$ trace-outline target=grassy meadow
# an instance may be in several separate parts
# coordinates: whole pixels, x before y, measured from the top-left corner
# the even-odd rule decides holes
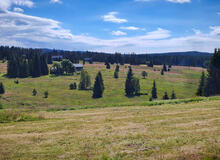
[[[3,107],[0,111],[0,160],[46,160],[50,159],[79,160],[86,160],[90,159],[99,160],[138,160],[149,159],[155,160],[159,159],[198,160],[212,160],[220,159],[220,97],[213,97],[209,98],[197,97],[195,95],[201,73],[204,69],[200,68],[173,66],[170,72],[166,72],[164,76],[161,76],[160,71],[163,66],[156,66],[152,69],[145,66],[133,66],[133,71],[136,77],[140,78],[141,88],[141,93],[146,93],[150,94],[152,86],[153,80],[156,80],[159,100],[151,102],[149,101],[150,95],[143,95],[131,98],[127,98],[124,94],[124,85],[128,68],[128,65],[120,66],[119,79],[114,79],[113,76],[115,65],[108,71],[102,63],[92,64],[86,64],[84,68],[89,72],[93,83],[97,72],[101,70],[106,88],[102,99],[91,99],[92,91],[69,90],[69,84],[75,82],[79,83],[80,75],[76,74],[73,76],[60,76],[58,77],[50,75],[37,78],[13,79],[5,78],[7,63],[0,63],[0,80],[5,86],[6,92],[1,98],[1,102]],[[170,94],[174,89],[178,99],[165,101],[161,100],[165,90]],[[142,79],[141,72],[145,71],[149,74],[146,79]],[[49,91],[49,98],[43,98],[44,91]],[[32,91],[34,88],[38,91],[37,96],[32,96]],[[15,80],[19,80],[19,84],[14,83]]]
[[[127,106],[138,105],[143,105],[148,102],[151,95],[151,91],[153,80],[156,80],[158,95],[160,100],[166,90],[171,96],[172,89],[174,90],[178,99],[182,99],[195,97],[195,93],[198,86],[199,79],[203,68],[187,67],[173,66],[170,72],[165,72],[164,77],[160,73],[162,66],[155,66],[154,68],[150,68],[145,65],[139,66],[132,66],[134,75],[140,79],[141,89],[141,93],[147,93],[150,95],[143,95],[130,98],[126,98],[124,90],[125,82],[128,69],[128,65],[120,66],[119,79],[114,79],[113,77],[115,65],[111,65],[111,69],[109,70],[105,68],[104,64],[99,63],[95,64],[85,64],[84,69],[88,71],[91,77],[92,85],[93,85],[95,77],[98,71],[101,71],[103,76],[105,88],[103,98],[99,99],[92,99],[92,91],[69,90],[69,84],[75,82],[79,83],[80,74],[76,74],[72,76],[58,76],[58,77],[50,75],[37,78],[31,78],[19,79],[19,84],[14,83],[15,79],[9,79],[5,77],[7,64],[5,63],[1,63],[0,74],[1,72],[0,81],[5,85],[6,92],[2,97],[1,103],[3,104],[4,108],[29,109],[33,110],[64,109],[72,108],[73,109],[95,107]],[[148,78],[142,79],[141,72],[145,70],[148,74]],[[49,91],[49,99],[43,98],[44,91]],[[36,97],[32,96],[32,91],[35,87],[38,93]]]
[[[168,105],[145,107],[141,106],[125,107],[116,107],[89,109],[84,110],[49,112],[42,111],[37,114],[44,116],[44,120],[22,122],[6,123],[0,123],[0,160],[16,160],[20,159],[25,160],[62,160],[86,160],[90,159],[99,160],[163,160],[167,159],[174,160],[216,160],[220,159],[220,110],[219,101],[214,100],[210,101],[185,104]]]

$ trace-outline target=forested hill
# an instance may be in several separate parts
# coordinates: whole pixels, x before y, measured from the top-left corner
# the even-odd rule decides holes
[[[185,52],[174,52],[160,53],[151,53],[151,55],[159,55],[174,56],[199,56],[206,57],[210,57],[213,55],[211,53],[205,52],[192,51],[189,51]]]
[[[166,65],[188,66],[203,67],[207,67],[208,65],[209,60],[212,54],[204,52],[198,52],[194,51],[186,52],[172,52],[168,53],[146,54],[136,54],[134,53],[130,54],[126,54],[116,53],[114,54],[98,52],[82,51],[71,51],[44,49],[36,49],[24,48],[14,47],[0,46],[0,59],[8,59],[10,58],[12,54],[21,54],[27,57],[28,58],[30,54],[41,54],[46,55],[50,60],[52,56],[58,55],[70,60],[75,63],[77,63],[81,60],[90,59],[90,62],[99,62],[112,63],[110,64],[116,63],[125,64],[125,63],[133,65],[148,64],[150,64],[150,66],[155,65],[168,64]]]

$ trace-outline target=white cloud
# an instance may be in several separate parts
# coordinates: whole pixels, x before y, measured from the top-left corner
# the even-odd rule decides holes
[[[116,36],[120,36],[127,35],[127,33],[120,31],[112,31],[112,35]]]
[[[110,12],[106,15],[102,16],[103,20],[107,22],[120,23],[125,23],[128,21],[125,19],[118,18],[115,16],[119,13],[117,12]]]
[[[218,15],[220,15],[220,12],[217,12]]]
[[[15,12],[24,12],[24,10],[20,8],[16,7],[12,10]]]
[[[210,33],[204,33],[199,30],[194,30],[195,33],[191,35],[173,38],[170,31],[165,29],[161,28],[148,32],[143,35],[130,37],[123,35],[123,37],[116,37],[113,39],[103,39],[90,36],[87,34],[76,35],[72,34],[70,30],[65,29],[61,27],[61,23],[52,19],[44,18],[33,16],[27,15],[22,13],[18,13],[6,10],[5,12],[0,12],[0,44],[3,45],[27,47],[52,48],[72,50],[87,50],[107,52],[116,52],[116,51],[124,53],[133,52],[140,53],[178,51],[195,50],[212,52],[214,48],[218,48],[220,43],[220,26],[210,26]],[[115,31],[116,34],[120,35],[122,31]],[[11,7],[9,5],[8,9]]]
[[[120,29],[127,30],[140,30],[140,28],[132,26],[128,26],[130,27],[120,27]]]
[[[167,0],[167,1],[175,3],[190,3],[192,1],[190,0]]]
[[[50,0],[50,3],[62,3],[62,1],[60,0]]]
[[[0,3],[0,10],[5,11],[9,10],[12,5],[21,6],[29,7],[29,8],[33,7],[34,3],[30,0],[1,0]]]

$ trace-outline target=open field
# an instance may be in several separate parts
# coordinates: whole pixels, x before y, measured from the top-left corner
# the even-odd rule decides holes
[[[94,107],[123,106],[142,105],[149,100],[150,95],[143,95],[138,97],[128,98],[124,95],[124,85],[128,69],[128,65],[120,66],[119,79],[114,79],[113,77],[115,66],[111,66],[110,70],[105,69],[104,64],[85,64],[84,69],[88,71],[91,76],[92,84],[93,85],[95,77],[98,71],[101,71],[103,76],[105,87],[103,98],[99,99],[91,99],[92,91],[87,91],[69,90],[69,84],[75,82],[79,83],[80,75],[75,74],[74,76],[63,76],[55,77],[50,75],[38,78],[32,78],[18,79],[20,83],[15,85],[14,80],[16,79],[9,79],[3,76],[6,72],[7,63],[0,64],[1,68],[0,70],[1,74],[0,81],[3,82],[7,92],[2,97],[2,103],[5,108],[29,109],[33,110],[52,109],[61,109],[74,108],[72,109]],[[156,80],[159,100],[161,98],[166,90],[170,96],[173,89],[179,99],[191,98],[195,97],[195,93],[198,86],[199,78],[203,69],[202,68],[174,66],[171,70],[171,72],[166,72],[164,76],[160,75],[161,66],[157,66],[152,69],[143,65],[144,66],[132,66],[134,74],[140,79],[141,89],[141,93],[146,93],[151,94],[151,91],[153,80]],[[149,76],[145,79],[142,79],[141,72],[146,70]],[[48,99],[43,98],[43,92],[47,90],[50,94]],[[39,94],[35,97],[32,96],[32,91],[35,87]]]
[[[36,160],[60,159],[71,160],[75,159],[78,160],[95,159],[106,160],[117,160],[122,159],[126,160],[141,159],[177,159],[181,160],[185,159],[189,160],[202,159],[220,159],[220,101],[206,101],[206,102],[172,105],[167,105],[147,107],[140,106],[111,108],[104,108],[70,111],[48,112],[43,111],[39,113],[46,118],[38,121],[26,122],[6,123],[0,124],[0,159],[5,160],[9,159]]]

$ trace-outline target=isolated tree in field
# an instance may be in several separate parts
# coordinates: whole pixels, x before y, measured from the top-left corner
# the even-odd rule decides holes
[[[4,86],[2,82],[0,82],[0,94],[4,94],[5,92]]]
[[[49,95],[48,91],[45,91],[44,94],[44,98],[48,98],[48,94]]]
[[[75,89],[77,89],[77,85],[75,81],[73,84],[73,89],[77,90]]]
[[[208,75],[204,91],[205,96],[207,96],[220,95],[220,49],[215,49],[215,51],[211,58],[208,70]]]
[[[97,76],[96,76],[94,85],[93,90],[93,98],[101,98],[103,95],[104,89],[104,85],[101,72],[98,72]]]
[[[91,84],[91,80],[89,75],[87,71],[82,70],[81,73],[80,82],[78,88],[80,90],[86,90],[90,88]]]
[[[35,89],[33,89],[32,94],[34,96],[38,95],[37,94],[37,90]]]
[[[131,82],[132,84],[133,89],[134,87],[134,93],[135,95],[139,95],[140,93],[140,86],[139,79],[135,77],[133,77]]]
[[[200,83],[196,94],[198,96],[204,96],[205,83],[206,79],[205,74],[203,71],[200,79]]]
[[[148,75],[146,71],[142,71],[142,77],[145,79]]]
[[[133,68],[129,67],[129,71],[128,71],[125,85],[125,90],[126,96],[133,96],[134,90],[134,88],[132,84],[133,74],[132,69]]]
[[[164,70],[162,68],[161,73],[161,75],[164,75]]]
[[[111,67],[109,63],[107,61],[106,65],[106,69],[110,69]]]
[[[172,91],[171,99],[176,99],[176,95],[174,91]]]
[[[154,79],[151,95],[152,93],[152,98],[155,99],[157,99],[157,92],[156,83]]]
[[[115,79],[119,78],[118,72],[116,70],[114,73],[114,77]]]
[[[166,72],[167,72],[167,67],[164,63],[163,67],[163,71]]]
[[[120,67],[119,66],[117,63],[115,71],[118,72],[119,72]]]
[[[69,89],[72,90],[74,89],[74,86],[72,82],[69,86]]]
[[[163,98],[163,100],[169,100],[169,97],[167,92],[165,92]]]

